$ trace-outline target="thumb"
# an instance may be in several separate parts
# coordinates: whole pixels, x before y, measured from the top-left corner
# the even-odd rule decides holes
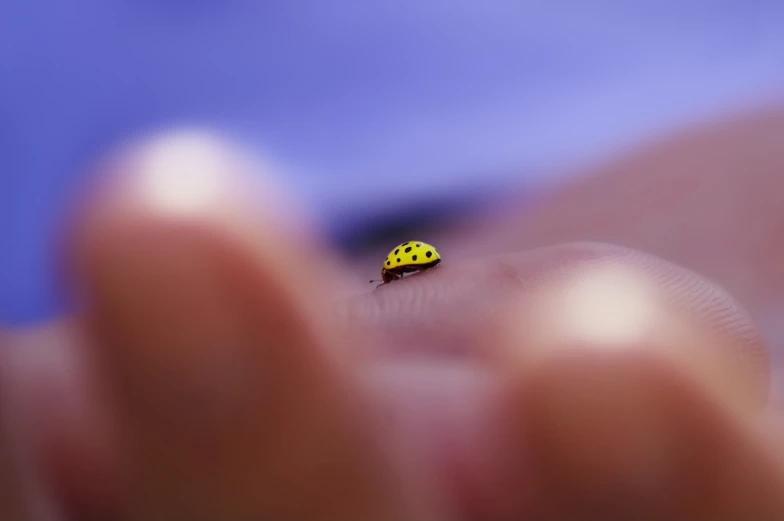
[[[407,517],[405,500],[397,498],[389,459],[372,435],[373,424],[354,374],[357,370],[349,346],[331,330],[328,262],[321,262],[321,272],[310,269],[311,259],[326,259],[330,255],[303,242],[299,233],[291,231],[275,192],[263,186],[260,205],[225,145],[205,136],[168,135],[148,143],[121,164],[122,173],[81,218],[75,242],[75,279],[85,296],[86,309],[83,324],[89,338],[88,347],[103,373],[117,434],[127,514],[142,519],[387,519]]]

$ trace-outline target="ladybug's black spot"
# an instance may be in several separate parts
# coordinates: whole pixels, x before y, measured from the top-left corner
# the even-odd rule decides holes
[[[409,242],[407,242],[400,245],[401,247],[403,246],[407,246],[405,245],[409,244]]]
[[[391,261],[387,260],[386,263],[388,265],[392,264],[391,263]]]
[[[417,247],[421,247],[422,245],[421,243],[417,243],[416,246]]]
[[[399,248],[395,250],[394,253],[396,255],[398,254],[399,250]]]
[[[427,251],[426,253],[426,257],[429,258],[431,257],[433,253],[431,251]]]
[[[412,249],[412,247],[408,247],[405,249],[405,253],[407,253],[411,251]]]
[[[400,258],[397,258],[397,262],[399,263],[400,262]]]
[[[417,255],[413,255],[412,258],[413,261],[416,261],[417,259]]]

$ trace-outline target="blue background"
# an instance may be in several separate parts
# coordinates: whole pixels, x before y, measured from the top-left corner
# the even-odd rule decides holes
[[[58,309],[52,274],[52,238],[59,216],[85,165],[119,138],[162,124],[200,122],[237,133],[274,158],[287,185],[308,201],[325,222],[338,226],[412,197],[430,197],[453,190],[533,183],[552,176],[559,168],[613,152],[624,145],[689,121],[779,94],[784,86],[784,1],[665,0],[632,2],[564,0],[519,1],[403,0],[396,1],[100,0],[5,0],[0,3],[0,320],[18,322],[46,317]]]

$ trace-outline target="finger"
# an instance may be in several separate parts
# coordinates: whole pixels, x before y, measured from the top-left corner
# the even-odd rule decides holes
[[[654,344],[684,350],[705,349],[722,354],[739,385],[747,390],[751,400],[761,403],[768,399],[769,373],[767,349],[749,316],[723,289],[693,272],[643,252],[597,243],[575,243],[477,259],[449,261],[447,253],[443,266],[397,281],[345,302],[340,310],[349,326],[374,339],[378,355],[399,356],[403,354],[496,359],[500,350],[528,353],[533,335],[541,338],[541,345],[568,341],[582,335],[592,341],[602,342],[624,333],[643,335]],[[672,342],[676,335],[701,337],[699,342]]]
[[[76,242],[76,268],[86,304],[85,324],[93,351],[104,369],[124,452],[121,464],[127,487],[125,503],[129,517],[150,519],[398,519],[408,517],[406,500],[394,485],[395,473],[387,456],[373,438],[373,421],[361,402],[362,392],[352,373],[352,357],[332,331],[327,290],[331,274],[327,254],[304,247],[298,226],[292,226],[270,192],[261,193],[261,206],[243,181],[242,172],[224,146],[209,138],[173,135],[160,138],[120,165],[124,174],[82,218]],[[193,179],[211,188],[183,204],[177,191],[188,191]],[[322,259],[318,274],[310,269],[312,258]]]
[[[749,315],[721,288],[692,272],[647,254],[617,247],[587,244],[577,247],[583,249],[583,258],[568,260],[539,273],[523,293],[508,304],[501,316],[497,345],[505,346],[500,358],[513,357],[518,359],[516,366],[524,367],[530,358],[559,346],[586,343],[606,349],[623,349],[632,345],[647,345],[695,367],[706,376],[731,383],[737,397],[749,406],[758,408],[767,403],[769,392],[769,370],[767,349]],[[557,250],[577,252],[574,246],[539,250],[543,257],[551,257]]]
[[[691,512],[656,495],[662,487],[675,498],[690,478],[680,476],[705,462],[681,461],[688,449],[667,453],[674,440],[691,432],[694,445],[717,444],[716,453],[703,456],[714,459],[728,444],[736,443],[746,456],[757,446],[752,438],[741,440],[733,433],[766,405],[768,392],[764,346],[744,313],[719,289],[692,274],[651,257],[615,249],[614,255],[594,257],[575,264],[562,264],[556,271],[540,273],[534,284],[508,305],[496,337],[500,346],[497,359],[507,380],[507,411],[517,449],[509,448],[518,464],[506,469],[519,490],[508,489],[509,515],[533,512],[534,517],[569,518],[582,511],[592,516],[664,519],[688,513],[711,518],[709,495],[697,500],[701,505]],[[725,415],[723,420],[701,427],[696,419],[710,414]],[[729,463],[727,472],[738,472],[737,463]],[[732,512],[738,513],[751,506],[745,502]],[[719,459],[712,471],[718,473],[722,464]]]
[[[513,518],[523,511],[537,519],[728,519],[778,519],[784,516],[784,468],[782,464],[780,439],[777,446],[762,434],[759,416],[733,410],[725,405],[732,390],[706,381],[666,355],[642,348],[615,352],[575,347],[545,354],[535,365],[529,366],[514,397],[518,408],[514,430],[527,447],[517,463],[526,468],[527,481],[518,483],[520,500]]]
[[[95,519],[110,491],[101,485],[88,489],[82,475],[89,475],[93,484],[100,483],[99,477],[104,469],[100,440],[92,431],[82,429],[88,423],[77,421],[86,413],[72,357],[73,352],[63,348],[63,338],[57,334],[60,328],[51,325],[26,329],[10,328],[0,332],[0,519],[9,519],[53,521],[67,519],[78,510],[82,519]],[[78,463],[78,471],[66,476],[60,463],[69,459]],[[89,497],[97,492],[98,496],[82,503],[72,502],[76,496]]]
[[[343,309],[351,327],[361,329],[381,347],[375,356],[380,366],[393,366],[400,377],[396,391],[392,381],[386,382],[388,396],[408,395],[409,399],[398,401],[400,409],[420,423],[419,432],[432,437],[440,453],[433,458],[443,482],[449,482],[450,496],[470,518],[497,518],[505,512],[519,513],[519,488],[525,488],[526,480],[503,463],[526,443],[522,437],[505,442],[506,418],[520,414],[503,399],[522,377],[522,371],[550,350],[566,346],[585,345],[620,354],[639,344],[681,361],[684,367],[697,369],[702,378],[731,382],[733,405],[745,410],[760,410],[768,397],[768,370],[766,349],[747,314],[724,291],[692,272],[640,252],[607,245],[580,243],[449,264],[396,282],[348,301]],[[431,368],[427,385],[418,385],[416,376],[429,361],[454,375],[447,379]],[[415,414],[429,403],[438,403],[425,414]],[[492,383],[499,378],[506,384]]]
[[[100,413],[91,384],[90,369],[77,346],[80,341],[71,321],[61,320],[30,327],[9,330],[6,335],[7,345],[3,353],[5,363],[2,372],[2,384],[11,391],[6,398],[14,412],[5,418],[12,431],[21,433],[31,458],[36,464],[35,474],[54,502],[67,514],[82,519],[101,519],[111,515],[113,500],[111,460],[106,438],[97,419]]]
[[[0,389],[0,518],[9,519],[31,520],[35,518],[36,502],[29,497],[30,479],[29,472],[22,472],[30,468],[28,447],[24,446],[18,429],[14,429],[15,425],[14,421],[17,411],[8,406],[13,403],[9,396],[8,387],[8,364],[5,359],[9,345],[7,334],[1,334],[0,339],[0,381],[3,385]],[[25,476],[24,480],[20,477]]]

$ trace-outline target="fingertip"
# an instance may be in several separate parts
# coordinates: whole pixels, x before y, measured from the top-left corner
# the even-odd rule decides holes
[[[66,289],[78,302],[90,296],[89,279],[99,272],[98,266],[114,265],[121,277],[126,256],[136,255],[141,250],[172,241],[200,242],[201,256],[231,248],[237,254],[269,266],[281,274],[280,280],[299,294],[304,305],[311,301],[317,316],[328,306],[319,301],[345,286],[346,277],[341,265],[322,239],[316,226],[308,220],[297,201],[286,192],[272,171],[249,152],[217,133],[198,128],[186,127],[163,131],[123,144],[95,164],[96,175],[77,200],[68,216],[63,248],[65,267],[62,273]]]
[[[561,258],[560,263],[537,275],[516,298],[512,299],[498,318],[496,360],[511,371],[524,370],[541,357],[578,345],[593,350],[597,355],[623,353],[629,349],[650,351],[668,358],[702,380],[729,389],[727,394],[739,406],[758,409],[767,403],[769,391],[768,360],[766,346],[747,313],[722,289],[683,268],[642,253],[613,247],[589,245],[591,253]]]
[[[122,143],[100,158],[93,166],[95,175],[86,196],[91,198],[92,207],[107,211],[112,208],[126,211],[134,209],[163,215],[199,218],[206,215],[227,215],[232,213],[253,211],[274,214],[288,209],[293,203],[286,195],[268,166],[262,164],[246,149],[240,147],[221,134],[206,129],[193,127],[180,127],[160,131]]]
[[[207,136],[162,135],[123,154],[110,166],[116,174],[95,190],[78,219],[73,243],[74,275],[84,298],[82,318],[89,348],[105,372],[126,496],[135,516],[294,517],[340,517],[340,513],[369,513],[383,517],[400,508],[386,483],[386,456],[370,437],[361,395],[349,368],[348,350],[334,330],[328,290],[340,274],[328,251],[303,232],[261,172],[259,180],[221,143]]]
[[[270,230],[269,221],[276,222],[276,229],[294,226],[298,216],[292,210],[293,205],[268,171],[254,162],[238,148],[217,134],[198,129],[183,128],[159,133],[127,143],[113,150],[94,165],[97,174],[82,193],[70,217],[72,241],[76,249],[109,239],[122,227],[141,224],[164,226],[202,227],[238,236],[253,237]]]

